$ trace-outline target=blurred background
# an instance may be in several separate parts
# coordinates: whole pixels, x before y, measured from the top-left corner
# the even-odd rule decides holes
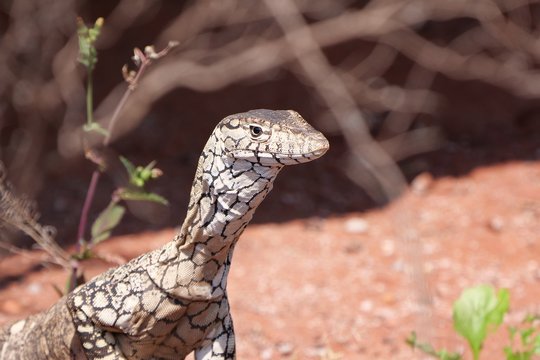
[[[540,275],[537,244],[540,213],[540,77],[539,4],[534,0],[373,0],[179,1],[151,0],[91,1],[49,0],[0,0],[0,158],[16,191],[36,201],[42,223],[56,227],[56,240],[66,248],[74,243],[82,204],[94,166],[84,158],[84,150],[100,140],[81,131],[85,120],[85,71],[77,62],[77,15],[89,23],[102,16],[106,21],[97,45],[99,59],[94,74],[96,120],[105,127],[127,87],[120,69],[131,62],[134,47],[155,46],[158,51],[174,40],[180,44],[168,55],[152,64],[121,112],[109,147],[140,165],[155,160],[164,174],[150,188],[170,200],[169,208],[137,206],[114,233],[132,238],[112,240],[105,251],[128,258],[146,250],[137,243],[154,244],[144,239],[165,237],[183,220],[198,156],[214,125],[225,116],[255,108],[294,109],[329,138],[332,150],[317,162],[285,170],[276,183],[275,191],[262,205],[240,246],[231,290],[236,324],[239,329],[239,358],[410,359],[413,355],[402,340],[413,328],[432,335],[434,342],[459,348],[459,342],[448,334],[451,302],[464,286],[480,282],[513,288],[524,312],[536,295]],[[22,291],[43,291],[41,268],[30,261],[21,275],[9,272],[21,262],[5,254],[1,284],[0,311],[6,321],[50,305],[16,304]],[[107,204],[116,181],[114,173],[101,179],[91,217]],[[15,236],[9,240],[24,249],[33,245],[29,238]]]

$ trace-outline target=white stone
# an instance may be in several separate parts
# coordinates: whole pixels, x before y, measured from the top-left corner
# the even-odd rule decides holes
[[[389,257],[395,254],[395,242],[389,239],[385,239],[381,244],[381,249],[384,256]]]
[[[366,233],[367,232],[369,228],[369,224],[365,219],[357,217],[349,219],[345,222],[345,231],[349,233],[360,234]]]

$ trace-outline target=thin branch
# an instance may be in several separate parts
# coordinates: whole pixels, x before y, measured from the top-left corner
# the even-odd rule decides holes
[[[442,147],[444,143],[438,128],[426,127],[407,131],[388,139],[381,141],[381,147],[397,162],[412,156],[436,150]]]
[[[426,40],[412,31],[403,31],[399,35],[380,37],[380,41],[399,50],[422,66],[433,71],[443,73],[450,77],[465,80],[480,80],[506,88],[518,95],[526,97],[533,97],[540,96],[540,72],[533,70],[525,70],[510,63],[501,63],[485,55],[465,56],[446,48],[434,44]]]
[[[78,227],[77,238],[77,253],[86,246],[86,242],[84,239],[84,232],[85,234],[90,209],[95,193],[100,176],[101,172],[95,169],[92,174],[91,179],[85,198],[82,209]]]
[[[294,53],[306,76],[319,95],[323,99],[339,125],[351,151],[367,161],[362,164],[369,164],[366,170],[370,171],[381,187],[383,194],[378,194],[377,188],[373,184],[365,183],[360,184],[379,201],[389,201],[399,196],[406,186],[405,179],[396,165],[372,138],[365,123],[364,117],[357,107],[353,97],[344,83],[334,71],[328,61],[293,2],[282,0],[277,1],[265,0],[266,4],[283,30],[291,52]]]

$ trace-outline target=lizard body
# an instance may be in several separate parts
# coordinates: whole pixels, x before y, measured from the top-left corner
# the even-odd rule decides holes
[[[11,325],[0,337],[0,360],[81,359],[183,359],[194,350],[196,360],[214,360],[235,359],[234,331],[227,298],[226,285],[234,247],[239,237],[251,219],[255,210],[271,189],[274,179],[284,166],[310,161],[323,155],[329,146],[325,137],[309,125],[300,115],[293,111],[254,110],[226,117],[216,126],[200,157],[191,192],[187,215],[181,229],[172,241],[119,267],[109,270],[77,288],[47,311]]]

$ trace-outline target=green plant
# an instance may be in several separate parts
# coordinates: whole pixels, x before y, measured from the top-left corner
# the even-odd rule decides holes
[[[108,136],[108,131],[102,127],[99,123],[94,122],[93,115],[93,72],[98,60],[95,44],[99,36],[104,23],[104,19],[100,17],[96,21],[92,27],[88,27],[81,18],[77,18],[79,53],[78,62],[85,66],[87,72],[86,107],[87,121],[84,127],[84,131],[95,131],[105,136]]]
[[[466,339],[473,354],[474,360],[478,360],[482,346],[489,332],[495,331],[502,322],[505,314],[509,306],[509,291],[506,289],[501,289],[496,293],[494,289],[486,284],[464,290],[459,299],[454,303],[453,310],[453,321],[455,330]]]
[[[485,340],[488,334],[492,333],[500,326],[509,307],[509,303],[510,295],[508,289],[502,289],[496,292],[491,286],[485,285],[475,286],[464,290],[459,298],[454,302],[453,309],[453,323],[455,331],[466,339],[471,351],[474,360],[478,360]],[[446,351],[448,350],[435,350],[431,344],[417,341],[416,335],[414,332],[405,341],[412,347],[418,349],[429,355],[442,360],[458,360],[462,358],[460,354]],[[529,358],[511,357],[508,354],[516,353],[510,348],[505,348],[505,352],[509,360],[520,359],[527,359]],[[514,330],[513,336],[520,331]]]
[[[112,193],[110,202],[92,223],[88,239],[86,235],[88,219],[90,210],[101,174],[107,170],[106,161],[94,149],[86,149],[86,157],[97,165],[92,175],[81,212],[77,235],[77,249],[72,256],[71,269],[65,292],[69,292],[85,280],[80,267],[80,261],[96,256],[93,250],[94,246],[110,237],[113,229],[119,224],[123,217],[126,209],[120,202],[125,201],[153,201],[167,206],[168,201],[159,195],[145,190],[146,183],[162,175],[162,171],[155,167],[154,161],[144,167],[135,165],[121,155],[120,160],[125,166],[129,180],[129,184],[119,187]],[[146,46],[144,52],[135,47],[133,59],[137,69],[129,71],[126,65],[121,69],[128,86],[123,96],[117,105],[106,129],[95,121],[93,114],[93,71],[98,61],[98,54],[95,44],[99,37],[104,23],[103,18],[98,18],[92,26],[87,26],[79,17],[77,21],[78,27],[79,51],[78,61],[85,67],[87,76],[86,99],[86,107],[87,119],[83,128],[86,133],[93,132],[102,137],[101,147],[108,146],[120,113],[131,93],[135,90],[142,75],[152,62],[168,54],[171,49],[177,45],[171,41],[168,46],[160,52],[156,52],[153,46]]]
[[[95,246],[110,237],[113,230],[121,221],[127,211],[122,201],[149,201],[168,206],[167,200],[161,196],[146,190],[147,183],[163,174],[154,161],[145,166],[137,166],[122,156],[118,157],[125,167],[129,180],[127,184],[119,186],[112,192],[110,202],[92,222],[89,234],[86,233],[89,215],[101,174],[107,171],[108,158],[101,155],[107,152],[93,148],[85,148],[86,158],[94,163],[96,167],[92,174],[81,212],[77,233],[76,250],[70,254],[61,248],[54,238],[56,232],[51,227],[43,226],[38,222],[38,214],[33,203],[24,197],[16,195],[6,177],[3,165],[0,161],[0,229],[8,225],[22,231],[32,238],[50,256],[46,261],[59,265],[68,270],[69,274],[65,289],[56,289],[61,295],[67,293],[85,281],[80,262],[93,257],[101,257],[94,250]],[[104,23],[103,17],[98,19],[89,27],[79,17],[77,21],[79,46],[78,62],[82,64],[86,71],[86,121],[83,127],[84,132],[97,134],[102,140],[98,147],[107,148],[120,114],[129,97],[135,90],[143,73],[154,61],[167,55],[178,43],[170,42],[163,50],[156,52],[153,46],[146,46],[143,51],[135,47],[133,59],[135,66],[135,70],[129,70],[126,64],[122,69],[123,76],[128,85],[126,90],[115,108],[108,124],[104,127],[94,120],[93,105],[93,72],[98,61],[98,54],[95,44],[98,40]],[[22,253],[22,250],[6,242],[0,233],[0,247],[15,253]]]
[[[445,349],[437,350],[430,344],[425,342],[419,342],[417,338],[416,332],[413,331],[406,340],[406,343],[410,346],[415,349],[419,349],[426,354],[438,359],[443,360],[462,360],[462,355],[458,353],[454,352],[450,352]]]
[[[503,321],[504,317],[508,310],[510,295],[508,290],[503,289],[496,292],[492,287],[485,285],[475,287],[464,290],[459,299],[454,302],[453,313],[454,329],[467,340],[474,360],[479,359],[483,344],[487,336],[498,328]],[[527,315],[518,326],[508,326],[509,340],[510,344],[503,348],[506,360],[531,360],[540,355],[540,315]],[[416,333],[412,332],[406,340],[408,345],[440,360],[462,360],[462,355],[455,352],[450,352],[445,349],[437,350],[429,343],[418,341]]]
[[[540,315],[527,315],[522,321],[520,325],[515,327],[513,326],[508,327],[510,344],[503,349],[507,360],[532,360],[534,355],[540,356]]]

